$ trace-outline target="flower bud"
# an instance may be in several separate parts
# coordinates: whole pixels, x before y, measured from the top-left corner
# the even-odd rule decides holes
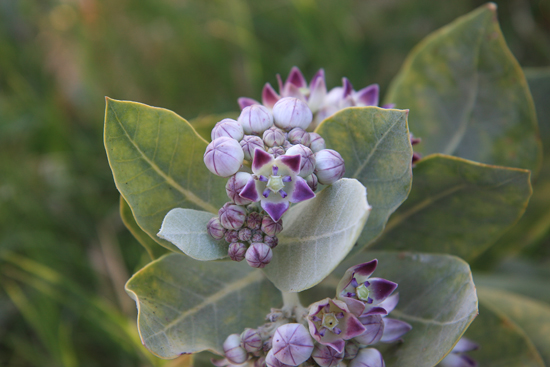
[[[371,348],[366,348],[360,350],[357,356],[350,362],[349,367],[384,367],[385,365],[384,361],[381,354],[377,349]]]
[[[232,334],[227,337],[223,344],[223,347],[226,358],[231,362],[235,364],[240,364],[244,363],[247,359],[248,355],[245,349],[241,347],[241,337],[237,334]]]
[[[239,240],[244,241],[248,241],[251,239],[252,235],[252,230],[248,228],[243,228],[238,231],[238,236]]]
[[[207,225],[207,230],[211,237],[212,237],[217,240],[221,240],[224,236],[226,232],[226,230],[221,224],[218,217],[214,217],[209,220],[209,221]]]
[[[240,168],[243,162],[244,156],[243,150],[240,145],[236,140],[226,137],[219,137],[210,143],[207,147],[204,156],[204,163],[211,172],[222,177],[227,177],[236,173]]]
[[[243,139],[240,141],[240,145],[243,151],[244,157],[247,161],[252,161],[254,154],[254,149],[260,149],[264,150],[264,142],[260,137],[251,135],[245,135]]]
[[[302,324],[294,323],[289,323],[278,327],[273,336],[272,343],[272,347],[273,355],[280,361],[285,364],[293,366],[297,366],[309,359],[312,354],[314,347],[313,341],[307,329]]]
[[[238,237],[238,231],[234,230],[228,230],[225,234],[224,238],[226,242],[231,243],[237,242],[239,238]]]
[[[264,243],[268,245],[270,248],[274,249],[278,244],[278,238],[275,236],[270,236],[266,235],[265,237],[264,235]]]
[[[241,345],[247,352],[252,353],[259,351],[262,348],[263,344],[261,337],[258,331],[250,328],[246,328],[241,335]]]
[[[312,191],[316,191],[318,184],[318,180],[316,175],[312,173],[312,174],[306,177],[306,181],[308,185],[311,189]]]
[[[285,150],[285,151],[289,149],[294,145],[287,140],[285,140],[284,144],[283,142],[283,147]]]
[[[277,157],[285,154],[285,150],[284,148],[279,146],[275,146],[268,149],[267,152],[277,158]]]
[[[289,365],[287,365],[279,361],[274,355],[273,349],[270,349],[265,359],[266,366],[269,367],[289,367]]]
[[[290,97],[286,97],[279,100],[273,107],[273,116],[275,125],[280,128],[287,131],[291,130],[292,128],[299,127],[305,130],[311,122],[313,117],[312,113],[306,103],[296,98]]]
[[[263,217],[260,213],[256,212],[253,212],[248,215],[247,219],[246,226],[252,230],[259,229],[261,226],[262,219]],[[263,241],[258,241],[261,242]]]
[[[332,184],[344,176],[345,170],[345,165],[343,159],[339,153],[333,150],[329,149],[325,149],[315,153],[315,173],[317,176],[318,180],[321,184],[328,185]]]
[[[244,132],[241,124],[237,121],[232,119],[226,118],[217,123],[212,130],[211,135],[212,140],[221,137],[228,137],[233,139],[239,141],[243,138]]]
[[[243,198],[239,195],[242,190],[252,176],[248,173],[244,172],[237,172],[236,174],[230,177],[225,187],[226,188],[226,192],[230,200],[236,204],[241,205],[247,205],[253,202],[248,199]]]
[[[250,241],[254,243],[255,242],[264,242],[264,238],[263,233],[260,232],[262,231],[258,231],[254,233],[253,233],[252,237]]]
[[[315,166],[316,161],[315,156],[311,149],[301,144],[297,144],[299,145],[295,145],[286,151],[286,155],[301,155],[300,171],[299,176],[304,178],[310,175],[314,172]]]
[[[311,142],[310,134],[301,128],[293,128],[288,134],[288,141],[289,141],[293,144],[301,144],[305,146],[309,146]]]
[[[354,340],[359,343],[363,345],[369,345],[377,343],[381,338],[384,332],[384,324],[380,315],[372,315],[370,316],[360,317],[359,320],[365,327],[366,331],[362,334],[354,338]]]
[[[272,126],[273,126],[273,117],[271,113],[267,108],[263,106],[258,104],[254,104],[243,109],[238,119],[238,121],[242,126],[245,134],[250,134],[259,135]]]
[[[262,224],[261,228],[263,232],[270,236],[274,236],[281,232],[283,228],[283,224],[282,219],[276,222],[268,215],[267,215],[263,217]]]
[[[245,254],[247,250],[247,248],[245,244],[238,242],[234,242],[229,245],[228,252],[228,256],[229,256],[231,260],[239,262],[243,260],[245,258]]]
[[[244,207],[231,203],[226,203],[219,211],[219,215],[220,221],[223,227],[227,229],[238,229],[242,227],[246,218],[246,211]]]
[[[254,367],[266,367],[266,357],[262,356],[259,356],[254,362]]]
[[[359,349],[358,345],[350,341],[348,342],[347,343],[345,349],[344,359],[353,359],[357,356]]]
[[[309,133],[311,140],[310,145],[310,149],[315,153],[324,149],[326,149],[326,145],[324,139],[317,133]]]
[[[248,264],[253,267],[258,268],[262,268],[266,266],[271,260],[272,256],[272,251],[270,247],[264,243],[252,243],[246,252],[245,258]]]
[[[316,344],[313,351],[312,356],[315,361],[321,367],[336,367],[343,359],[344,353],[339,353],[331,347],[321,344]]]
[[[283,145],[285,141],[285,132],[282,130],[276,127],[271,127],[263,133],[263,140],[265,145],[270,147]]]

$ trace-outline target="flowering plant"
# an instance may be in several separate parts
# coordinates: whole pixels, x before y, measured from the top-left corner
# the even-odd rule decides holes
[[[481,344],[479,360],[488,360],[482,333],[496,319],[514,318],[507,294],[475,287],[468,264],[456,256],[472,262],[521,217],[531,194],[530,175],[539,165],[540,147],[531,97],[522,72],[507,49],[495,19],[495,6],[489,3],[433,35],[415,49],[387,93],[386,104],[379,107],[379,87],[374,84],[357,91],[345,77],[342,86],[328,90],[322,69],[308,83],[298,68],[293,68],[284,84],[278,76],[279,92],[266,83],[260,102],[248,97],[239,98],[239,117],[212,121],[210,133],[200,136],[192,124],[168,110],[108,98],[104,139],[115,181],[122,196],[121,207],[126,224],[156,260],[134,275],[125,289],[137,303],[139,333],[146,348],[163,359],[195,352],[194,365],[213,363],[218,366],[436,366],[474,366],[476,358],[467,354]],[[478,313],[478,298],[489,312],[467,329]],[[409,133],[409,118],[417,138]]]

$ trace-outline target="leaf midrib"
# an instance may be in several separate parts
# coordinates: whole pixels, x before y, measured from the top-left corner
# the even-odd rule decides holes
[[[141,155],[142,159],[146,161],[156,173],[164,179],[167,183],[173,187],[183,195],[190,201],[199,207],[203,208],[203,209],[216,214],[218,210],[212,205],[204,201],[190,191],[185,189],[180,185],[176,181],[161,170],[153,161],[149,159],[146,155],[139,147],[136,142],[132,139],[119,118],[116,111],[110,103],[109,106],[113,113],[115,117],[117,122],[123,131],[127,138],[129,142],[133,145],[137,152]],[[128,199],[125,197],[126,201]]]

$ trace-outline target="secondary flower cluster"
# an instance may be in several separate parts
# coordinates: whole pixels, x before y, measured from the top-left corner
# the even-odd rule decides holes
[[[326,148],[324,140],[320,135],[305,131],[312,122],[313,115],[307,104],[300,99],[292,97],[281,98],[270,107],[254,104],[245,107],[237,120],[225,119],[217,123],[212,132],[212,141],[207,147],[204,157],[205,164],[210,171],[219,176],[229,178],[226,187],[226,193],[230,200],[208,224],[208,231],[212,237],[218,240],[224,239],[229,245],[228,256],[237,262],[246,259],[249,265],[260,268],[269,263],[272,257],[272,250],[278,243],[277,235],[282,229],[282,216],[289,208],[291,204],[314,198],[318,183],[328,186],[344,176],[345,168],[344,161],[338,152]]]
[[[241,335],[231,334],[224,343],[225,358],[211,361],[217,366],[282,367],[291,366],[304,366],[337,367],[344,359],[349,367],[384,367],[384,361],[380,352],[371,346],[379,342],[390,343],[398,340],[412,328],[408,323],[386,317],[398,304],[398,294],[392,294],[397,287],[396,283],[380,278],[369,278],[377,266],[377,259],[351,268],[346,273],[338,286],[335,298],[326,298],[309,306],[307,310],[300,306],[293,309],[272,310],[268,317],[269,322],[256,329],[245,329]]]

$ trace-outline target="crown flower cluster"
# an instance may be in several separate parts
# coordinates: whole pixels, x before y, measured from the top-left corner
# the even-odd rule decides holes
[[[377,259],[348,269],[337,289],[336,297],[323,299],[310,305],[307,309],[300,306],[291,309],[273,310],[267,317],[269,322],[255,329],[245,329],[241,335],[233,334],[226,339],[224,346],[225,358],[212,361],[216,366],[281,367],[289,366],[336,367],[343,362],[350,367],[381,367],[385,366],[381,353],[373,346],[378,343],[392,343],[397,341],[412,328],[408,323],[386,317],[398,304],[398,294],[393,294],[398,284],[381,278],[369,278],[376,268]]]
[[[263,268],[270,262],[278,242],[277,234],[283,230],[282,217],[292,204],[314,198],[318,184],[330,185],[342,178],[345,172],[344,160],[338,152],[327,148],[321,135],[306,130],[311,126],[313,114],[307,103],[302,99],[294,97],[279,98],[269,107],[258,104],[251,104],[243,108],[238,120],[224,119],[217,123],[211,132],[212,142],[207,146],[204,156],[204,164],[214,174],[227,178],[226,191],[229,201],[219,211],[218,216],[211,219],[207,226],[208,233],[216,240],[224,240],[229,244],[228,255],[232,260],[241,261],[245,259],[251,267]]]

